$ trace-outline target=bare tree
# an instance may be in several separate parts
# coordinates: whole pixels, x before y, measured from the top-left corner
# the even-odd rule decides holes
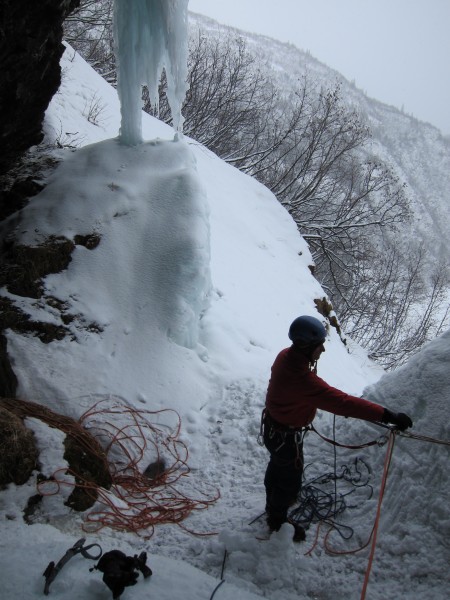
[[[237,156],[252,153],[266,127],[276,93],[272,84],[259,68],[256,59],[248,53],[243,39],[229,35],[215,39],[208,38],[200,31],[190,38],[188,69],[188,89],[182,109],[184,119],[183,132],[206,146],[224,159],[231,162]],[[165,93],[166,85],[165,75],[163,75],[160,86],[158,115],[150,104],[147,92],[144,92],[145,103],[144,110],[170,124],[171,118],[170,111]]]
[[[292,215],[301,233],[309,243],[315,263],[315,274],[329,295],[343,327],[350,336],[367,348],[371,356],[388,368],[401,364],[427,340],[439,333],[448,321],[447,310],[439,308],[448,287],[448,275],[445,266],[440,266],[429,279],[425,277],[427,259],[424,247],[414,251],[400,251],[394,240],[396,229],[411,217],[405,187],[391,167],[369,153],[370,131],[356,111],[345,105],[340,87],[322,89],[304,77],[294,90],[278,89],[271,78],[270,71],[247,47],[242,37],[231,35],[212,36],[196,29],[190,37],[188,91],[182,110],[185,133],[208,147],[224,159],[265,184]],[[111,20],[112,0],[83,0],[78,11],[67,24],[69,39],[91,64],[111,82],[116,83]],[[158,115],[150,103],[147,90],[143,90],[146,111],[170,124],[172,118],[166,96],[166,80],[164,72],[160,83]]]
[[[425,274],[428,270],[426,252],[422,243],[417,249],[408,248],[406,254],[401,253],[396,245],[392,244],[380,251],[378,260],[372,261],[369,256],[358,264],[355,276],[359,283],[359,288],[349,286],[347,296],[337,299],[336,306],[343,324],[349,335],[367,349],[370,356],[388,368],[392,368],[401,365],[424,344],[444,331],[448,326],[449,309],[448,304],[448,266],[443,262],[435,266],[427,282]]]
[[[113,0],[81,0],[79,7],[66,19],[64,26],[64,32],[66,40],[90,63],[92,67],[111,83],[116,84],[116,74],[113,35]]]

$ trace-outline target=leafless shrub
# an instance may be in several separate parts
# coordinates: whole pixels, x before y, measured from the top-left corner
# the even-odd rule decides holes
[[[101,125],[105,118],[103,117],[106,107],[105,103],[103,103],[100,97],[95,92],[86,102],[84,107],[83,114],[87,119],[91,123],[98,126]]]
[[[370,351],[371,356],[389,368],[401,363],[427,340],[439,333],[449,320],[444,298],[448,285],[448,276],[445,264],[429,276],[425,248],[409,252],[398,248],[394,242],[396,229],[411,218],[405,186],[390,166],[369,153],[370,131],[357,112],[344,103],[339,85],[325,90],[306,78],[299,81],[296,89],[282,89],[276,86],[270,72],[248,48],[242,37],[231,35],[211,36],[200,29],[193,32],[190,40],[188,90],[182,110],[185,133],[208,147],[222,158],[265,184],[292,215],[301,233],[309,243],[315,262],[315,274],[327,292],[345,330]],[[69,39],[91,64],[110,81],[115,81],[111,18],[112,0],[84,0],[68,24]],[[157,116],[144,88],[145,110],[170,124],[171,116],[166,96],[166,79],[163,73],[159,89],[159,108]]]

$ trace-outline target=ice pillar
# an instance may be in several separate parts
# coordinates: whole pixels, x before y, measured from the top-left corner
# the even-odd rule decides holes
[[[121,107],[121,123],[120,138],[123,143],[133,146],[142,142],[142,86],[147,84],[152,104],[158,108],[158,84],[164,67],[167,77],[167,95],[172,115],[174,128],[181,133],[183,124],[181,108],[187,90],[188,16],[188,0],[115,0],[114,11],[114,28],[117,70],[117,86]]]

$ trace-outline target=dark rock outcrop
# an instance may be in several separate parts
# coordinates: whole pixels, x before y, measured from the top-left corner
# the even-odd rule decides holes
[[[14,483],[17,485],[22,485],[28,480],[33,470],[37,467],[38,457],[38,453],[32,432],[25,427],[21,418],[20,418],[0,405],[0,488],[10,483]]]
[[[29,148],[42,140],[42,125],[45,112],[61,81],[60,59],[63,52],[62,40],[64,19],[80,4],[80,0],[1,0],[0,5],[0,143],[1,147],[0,162],[0,176],[4,175],[24,153]]]
[[[15,397],[18,384],[17,378],[11,366],[9,357],[7,351],[7,342],[5,336],[0,332],[0,396],[9,397]]]
[[[33,177],[27,176],[17,179],[20,160],[29,148],[41,142],[43,137],[42,128],[45,112],[61,81],[60,59],[64,49],[62,42],[64,20],[80,4],[80,0],[1,0],[0,5],[0,208],[0,220],[23,207],[29,198],[40,191],[41,186]],[[2,307],[0,338],[0,391],[2,395],[15,397],[17,381],[8,357],[6,340],[3,334],[5,315]]]

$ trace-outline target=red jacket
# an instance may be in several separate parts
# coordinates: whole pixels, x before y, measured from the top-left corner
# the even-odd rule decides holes
[[[366,400],[345,393],[329,385],[323,380],[310,370],[308,358],[292,346],[281,351],[278,355],[273,365],[266,398],[266,408],[271,417],[282,425],[297,428],[304,427],[312,422],[318,408],[338,415],[363,419],[369,421],[381,421],[384,411],[383,407]]]

